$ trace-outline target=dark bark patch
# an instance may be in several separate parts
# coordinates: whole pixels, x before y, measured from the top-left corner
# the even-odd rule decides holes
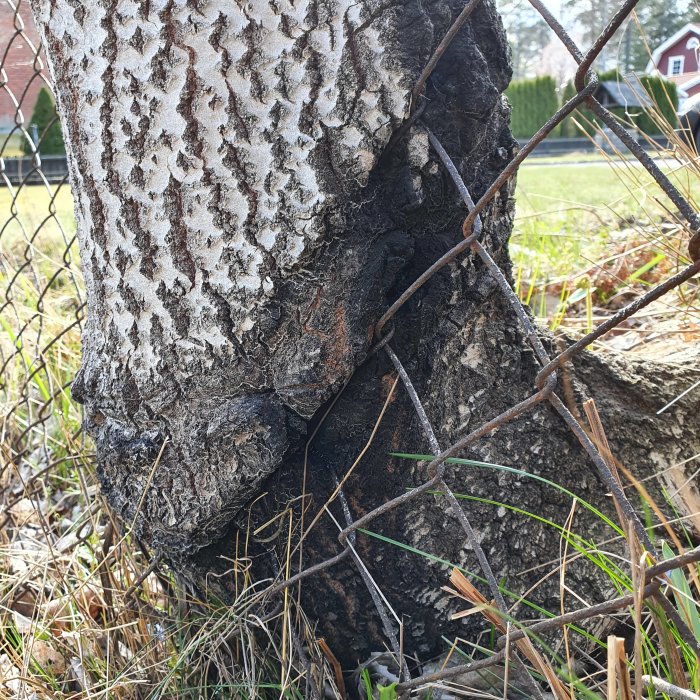
[[[166,240],[173,262],[178,271],[182,272],[194,287],[196,272],[196,265],[189,246],[188,237],[188,232],[184,217],[185,212],[183,207],[182,190],[183,185],[170,176],[168,184],[163,194],[166,212],[170,223],[169,231]]]

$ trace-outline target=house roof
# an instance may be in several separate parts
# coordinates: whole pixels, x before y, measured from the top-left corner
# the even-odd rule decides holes
[[[686,74],[680,77],[685,79],[676,83],[679,90],[685,92],[690,89],[691,89],[700,83],[700,72],[696,72],[691,74]]]
[[[646,67],[645,72],[650,73],[657,67],[665,51],[670,48],[687,34],[694,34],[700,38],[700,24],[694,23],[688,23],[659,45],[652,53],[651,58]]]
[[[690,84],[695,85],[700,78],[700,71],[692,72],[669,76],[664,76],[665,80],[675,83],[678,88],[684,88]]]
[[[621,107],[630,107],[634,108],[651,107],[652,104],[646,92],[635,75],[625,76],[625,80],[619,80],[605,81],[601,82],[596,91],[605,90],[613,101]]]

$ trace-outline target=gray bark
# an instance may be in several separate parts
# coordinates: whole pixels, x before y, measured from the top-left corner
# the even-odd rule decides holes
[[[254,507],[253,518],[262,522],[300,494],[303,443],[330,398],[352,377],[313,445],[307,472],[314,513],[355,458],[379,413],[392,369],[381,354],[366,361],[378,317],[407,285],[459,240],[465,211],[419,125],[389,143],[407,115],[413,82],[463,4],[460,0],[319,0],[154,2],[34,0],[34,9],[47,46],[68,144],[88,302],[82,368],[72,392],[86,407],[86,427],[96,441],[102,490],[124,519],[136,519],[139,535],[195,580],[225,565],[235,529],[247,523],[249,500],[264,489],[270,495]],[[398,314],[393,344],[412,377],[443,445],[532,393],[537,364],[510,309],[481,263],[467,255],[437,274]],[[510,76],[505,38],[493,5],[484,0],[441,61],[428,86],[425,121],[451,153],[475,198],[482,194],[514,153],[502,96]],[[580,396],[595,396],[617,454],[642,478],[700,453],[696,398],[690,396],[658,419],[654,412],[697,377],[695,369],[609,361],[587,355],[576,362],[574,381]],[[522,468],[551,479],[599,504],[605,493],[574,437],[550,409],[545,406],[480,441],[465,456]],[[407,646],[420,654],[431,652],[447,629],[444,567],[360,535],[357,548],[398,611],[409,616]],[[399,390],[368,454],[346,487],[354,517],[426,480],[423,464],[388,457],[390,451],[427,452],[411,406]],[[327,571],[305,585],[309,605],[339,657],[348,662],[382,646],[383,634],[355,570],[350,564]],[[517,573],[559,556],[559,533],[487,504],[466,504],[494,567],[513,590],[525,591],[543,572]],[[394,512],[374,524],[375,530],[446,560],[476,568],[461,530],[435,496],[427,496],[409,510]],[[534,481],[460,468],[449,471],[456,491],[514,503],[564,524],[572,502]],[[484,243],[508,275],[513,203],[511,181],[484,213]],[[306,545],[308,564],[338,551],[335,526],[323,518]],[[572,584],[588,599],[601,594],[599,581],[579,562],[569,568]],[[259,573],[274,573],[284,554],[283,542],[256,545]],[[582,512],[577,521],[588,537],[603,540],[608,534]],[[533,597],[558,609],[557,588],[550,580]],[[231,576],[219,579],[219,594],[234,589]]]

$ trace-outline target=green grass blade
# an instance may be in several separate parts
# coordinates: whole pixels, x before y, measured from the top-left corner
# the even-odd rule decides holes
[[[599,510],[576,494],[562,486],[544,477],[515,468],[493,463],[489,463],[461,458],[448,458],[445,463],[498,470],[543,483],[576,500],[586,509],[593,514],[611,528],[620,536],[625,537],[623,530]],[[419,461],[431,461],[436,458],[431,455],[391,452],[391,456]]]
[[[697,604],[694,599],[690,586],[682,569],[674,569],[667,574],[673,586],[673,593],[677,608],[681,616],[687,624],[697,639],[700,641],[700,616],[698,612]],[[665,540],[662,544],[662,553],[665,560],[672,559],[675,555]]]

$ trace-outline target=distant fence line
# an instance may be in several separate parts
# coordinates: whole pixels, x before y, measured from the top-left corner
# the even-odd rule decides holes
[[[594,141],[587,137],[574,137],[568,138],[557,137],[546,139],[538,144],[532,154],[532,157],[552,155],[564,155],[568,153],[583,152],[595,152],[601,147]],[[639,145],[647,151],[652,153],[669,148],[669,138],[663,135],[656,135],[638,139]],[[527,143],[529,139],[517,139],[521,148]],[[620,151],[625,152],[628,150],[619,142]],[[602,144],[603,150],[609,150]],[[611,138],[617,142],[617,137]]]
[[[0,158],[0,181],[5,177],[14,185],[29,184],[39,184],[46,181],[53,182],[60,182],[68,175],[67,160],[65,154],[40,156],[12,157]],[[587,137],[578,137],[576,138],[557,138],[547,139],[539,143],[532,156],[566,155],[568,153],[587,152],[595,152],[599,147]],[[651,144],[645,140],[640,143],[647,151],[661,150],[668,147],[668,139],[663,136],[655,136]],[[521,148],[528,140],[518,140]]]
[[[7,178],[12,185],[33,184],[41,184],[47,181],[53,183],[62,181],[68,173],[67,160],[65,155],[32,155],[24,157],[8,157],[0,158],[0,182]]]

